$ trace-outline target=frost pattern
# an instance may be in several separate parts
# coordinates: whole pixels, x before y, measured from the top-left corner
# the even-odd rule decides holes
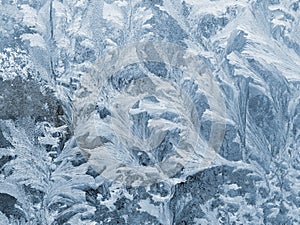
[[[94,224],[158,224],[232,224],[295,225],[300,223],[299,171],[300,155],[300,87],[299,83],[300,59],[300,41],[299,37],[300,2],[296,0],[248,0],[234,1],[186,0],[182,1],[168,0],[131,0],[121,1],[107,0],[53,1],[1,0],[0,5],[0,224]],[[180,68],[168,65],[167,60],[134,62],[125,65],[102,79],[106,61],[98,60],[126,46],[136,46],[141,43],[171,43],[185,50],[190,50],[206,65],[219,88],[225,102],[226,114],[213,112],[209,99],[209,91],[189,77]],[[189,152],[185,155],[177,147],[182,139],[179,131],[184,127],[194,127],[181,124],[184,115],[188,124],[195,116],[199,118],[196,133],[201,136],[200,147],[209,141],[216,121],[220,121],[224,129],[222,141],[215,150],[214,160],[208,160],[208,166],[197,168],[193,163],[188,167],[186,162],[208,159],[202,150],[196,157]],[[123,169],[121,182],[116,182],[103,172],[97,160],[91,163],[92,149],[82,145],[82,140],[94,147],[99,145],[117,154],[119,166],[129,169],[127,176]],[[182,160],[180,166],[173,170],[166,164],[176,174],[144,170],[159,164],[180,151]],[[83,110],[81,120],[93,123],[78,125],[78,98]],[[137,172],[147,173],[147,177],[158,178],[141,184]],[[84,83],[95,70],[97,77],[92,85],[96,90],[91,93],[91,84]],[[187,93],[189,101],[175,98],[182,89]],[[130,102],[117,114],[116,103],[124,103],[123,98]],[[116,65],[123,60],[131,60],[125,55],[109,65]],[[151,87],[164,87],[169,87],[161,91],[151,92]],[[185,115],[186,108],[196,110],[190,115]],[[143,146],[152,146],[150,155]],[[161,121],[168,129],[164,130],[157,121]],[[148,143],[147,140],[155,140],[159,143]],[[96,137],[86,142],[85,137]],[[182,77],[187,81],[177,83]],[[86,133],[92,126],[94,132]],[[93,96],[91,103],[85,100]],[[189,135],[193,149],[193,138]],[[143,83],[148,87],[146,94]],[[152,138],[156,135],[163,138]]]

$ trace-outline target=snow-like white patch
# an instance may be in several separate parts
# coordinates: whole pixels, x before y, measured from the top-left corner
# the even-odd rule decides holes
[[[186,0],[185,2],[188,4],[192,5],[194,9],[193,8],[193,13],[198,14],[208,14],[219,15],[220,13],[224,13],[229,6],[238,6],[236,5],[243,6],[247,6],[247,0],[235,1],[237,0],[219,1],[201,0],[202,1],[196,0]]]
[[[103,18],[107,20],[117,24],[121,26],[123,26],[124,17],[122,12],[118,6],[114,4],[108,4],[104,2],[103,9]]]
[[[45,41],[42,36],[36,33],[34,34],[24,34],[21,36],[23,40],[29,40],[30,42],[30,46],[33,47],[40,47],[46,49],[46,45]]]
[[[23,19],[23,21],[26,25],[31,26],[36,26],[37,24],[37,11],[33,8],[28,5],[22,5],[20,12],[24,14]]]
[[[172,223],[169,218],[169,216],[165,209],[164,204],[160,204],[157,206],[151,204],[149,199],[145,199],[147,200],[140,200],[139,204],[141,208],[139,211],[144,212],[142,211],[146,212],[155,217],[163,224],[166,225],[171,225]]]
[[[120,7],[124,7],[128,6],[128,2],[124,0],[120,0],[116,1],[113,3]]]

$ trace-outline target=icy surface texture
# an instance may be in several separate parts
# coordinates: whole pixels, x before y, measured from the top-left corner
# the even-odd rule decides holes
[[[16,224],[47,225],[98,225],[102,224],[209,225],[300,225],[300,9],[299,0],[184,0],[63,0],[34,1],[18,0],[1,0],[0,5],[0,225]]]

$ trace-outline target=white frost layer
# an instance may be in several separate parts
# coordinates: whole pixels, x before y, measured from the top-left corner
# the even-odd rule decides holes
[[[124,22],[124,16],[122,12],[119,7],[115,4],[108,4],[104,2],[103,9],[103,18],[107,20],[117,24],[121,26],[123,26]]]

